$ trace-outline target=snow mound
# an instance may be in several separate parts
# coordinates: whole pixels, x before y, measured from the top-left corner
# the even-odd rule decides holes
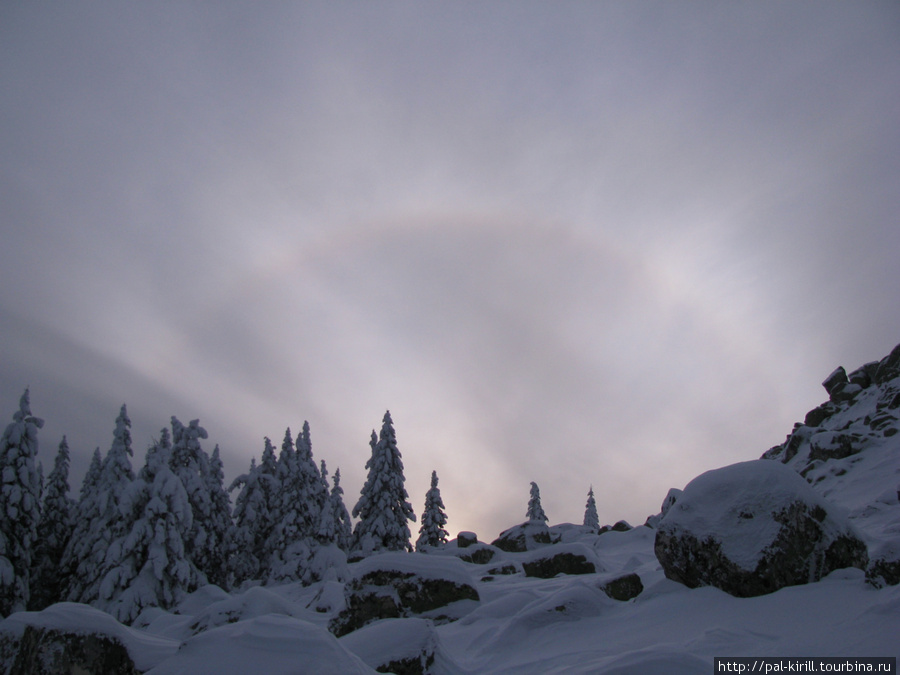
[[[431,621],[418,618],[404,618],[383,620],[365,627],[340,639],[341,644],[357,655],[369,666],[383,672],[433,672],[446,674],[459,672],[459,668],[448,656],[442,646],[434,625]]]
[[[190,627],[193,633],[197,633],[224,625],[268,615],[281,615],[308,620],[310,611],[263,587],[251,587],[245,592],[215,601],[195,614]]]
[[[375,673],[358,657],[351,653],[324,629],[308,622],[282,615],[267,615],[209,630],[185,642],[174,656],[150,671],[146,675],[244,675],[248,673],[264,673],[268,675],[346,675]]]

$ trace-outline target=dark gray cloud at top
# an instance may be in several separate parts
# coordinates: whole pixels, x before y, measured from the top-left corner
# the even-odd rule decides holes
[[[580,521],[591,483],[604,521],[644,522],[667,492],[707,469],[760,455],[826,396],[818,383],[837,365],[855,367],[885,355],[899,340],[900,240],[900,10],[893,2],[727,3],[686,2],[371,4],[315,3],[216,3],[136,4],[7,3],[0,7],[0,327],[0,400],[11,416],[23,388],[30,386],[34,413],[46,419],[40,453],[47,466],[63,433],[74,451],[74,489],[95,446],[108,449],[119,404],[129,404],[138,463],[169,416],[200,420],[223,452],[229,479],[246,468],[267,434],[274,442],[309,419],[315,456],[340,469],[351,508],[362,485],[370,431],[392,410],[413,507],[420,512],[432,468],[438,471],[452,531],[471,528],[486,539],[524,518],[530,480],[537,481],[552,522]]]

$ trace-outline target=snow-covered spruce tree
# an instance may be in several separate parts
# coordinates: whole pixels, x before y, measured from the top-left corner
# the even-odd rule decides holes
[[[419,536],[416,542],[416,550],[421,551],[426,547],[439,547],[447,542],[448,533],[445,527],[448,518],[444,512],[444,506],[438,486],[438,479],[436,471],[432,471],[431,486],[426,495]]]
[[[297,500],[299,496],[299,466],[290,427],[287,427],[275,468],[275,476],[279,489],[271,506],[273,520],[276,524],[276,528],[280,525],[284,515],[288,515],[293,510],[297,508]],[[293,526],[295,518],[288,518]]]
[[[584,527],[589,528],[590,532],[598,533],[600,528],[599,519],[592,485],[589,490],[585,511],[583,523]]]
[[[37,433],[44,421],[31,415],[29,389],[20,398],[19,409],[13,416],[13,422],[7,425],[0,439],[0,616],[6,616],[17,611],[25,610],[30,598],[30,577],[36,529],[40,519],[41,477],[36,461],[38,450]]]
[[[219,446],[216,444],[208,464],[208,470],[204,472],[203,477],[209,493],[212,505],[210,523],[210,547],[218,552],[206,573],[209,582],[217,585],[226,590],[229,588],[228,573],[228,553],[231,549],[229,538],[232,531],[232,513],[230,499],[224,487],[224,468],[220,456]]]
[[[340,484],[340,468],[335,471],[332,486],[326,507],[323,511],[320,521],[318,537],[322,541],[332,542],[344,552],[348,552],[352,542],[352,529],[350,515],[343,501],[343,490]],[[326,474],[323,461],[321,472],[324,478]]]
[[[93,605],[98,600],[100,581],[105,570],[108,550],[112,542],[125,534],[126,523],[120,506],[124,494],[135,478],[129,458],[133,455],[130,432],[131,422],[127,414],[127,407],[123,404],[116,420],[113,443],[102,463],[95,487],[95,497],[84,504],[84,511],[79,505],[78,518],[85,521],[78,524],[64,556],[65,565],[68,570],[75,569],[70,573],[67,599]]]
[[[71,537],[74,524],[73,519],[76,504],[69,496],[69,486],[68,479],[70,460],[67,439],[63,436],[54,462],[54,466],[48,477],[44,491],[41,518],[38,528],[40,535],[35,545],[32,566],[31,598],[29,605],[29,610],[38,611],[62,599],[65,579],[62,572],[62,559],[67,545]]]
[[[248,580],[258,580],[267,576],[270,559],[270,552],[267,547],[274,524],[272,517],[272,505],[278,492],[277,480],[275,476],[276,464],[274,449],[270,440],[267,436],[261,462],[258,466],[253,458],[248,473],[236,477],[228,491],[240,490],[235,502],[233,517],[234,524],[231,537],[230,573],[236,586]]]
[[[355,527],[353,550],[364,556],[376,550],[412,551],[408,522],[416,519],[404,485],[403,466],[389,410],[384,416],[380,437],[376,440],[374,430],[371,439],[372,456],[366,464],[368,476],[358,501],[353,510],[353,516],[361,518]]]
[[[207,578],[211,575],[224,584],[226,551],[223,546],[224,542],[217,540],[217,528],[213,511],[214,507],[209,484],[209,457],[200,445],[200,440],[208,438],[207,431],[199,425],[199,420],[193,420],[185,427],[174,415],[171,420],[173,446],[170,461],[170,468],[181,481],[187,493],[192,512],[192,530],[186,541],[186,556]]]
[[[313,458],[309,424],[305,421],[301,433],[297,439],[296,450],[292,455],[289,451],[289,429],[282,448],[282,457],[291,457],[293,461],[290,471],[283,472],[284,478],[280,485],[281,497],[279,519],[275,526],[269,548],[272,553],[269,574],[270,581],[286,581],[291,580],[311,583],[317,580],[310,564],[319,544],[317,537],[322,512],[326,505],[328,496],[327,488]]]
[[[320,497],[322,501],[320,506],[323,511],[329,502],[330,488],[327,477],[328,474],[325,460],[321,459],[319,466],[319,473],[321,484],[321,488]]]
[[[98,511],[98,500],[97,487],[102,466],[102,457],[99,446],[94,452],[88,469],[83,479],[78,498],[73,511],[73,530],[63,554],[61,565],[61,577],[63,581],[63,586],[61,599],[70,600],[76,595],[78,582],[77,576],[78,557],[84,550],[80,545],[86,538],[90,530],[92,519]]]
[[[273,525],[266,547],[271,554],[266,572],[268,579],[274,581],[295,580],[302,575],[302,570],[297,569],[301,562],[296,554],[300,554],[304,560],[309,558],[309,551],[297,551],[294,545],[309,536],[304,527],[308,505],[304,503],[304,482],[301,476],[302,471],[291,433],[290,427],[287,427],[275,470],[275,479],[278,486],[277,492],[272,495],[271,514]]]
[[[307,515],[308,531],[313,535],[317,527],[320,514],[326,503],[329,495],[327,482],[323,478],[313,457],[309,423],[305,420],[301,434],[297,440],[297,457],[305,492],[310,509]]]
[[[86,503],[90,498],[96,495],[96,488],[99,482],[100,473],[102,468],[102,455],[98,446],[94,452],[80,489],[79,498],[76,504],[77,511],[81,510],[82,505]]]
[[[530,521],[548,522],[548,519],[541,505],[540,493],[538,485],[534,482],[531,482],[530,497],[526,517]]]
[[[128,625],[147,607],[171,608],[197,585],[202,576],[193,564],[186,558],[184,542],[191,532],[192,511],[188,496],[181,480],[174,474],[169,465],[172,449],[167,429],[163,429],[159,441],[148,450],[145,464],[139,475],[122,497],[121,509],[129,526],[126,532],[110,545],[103,577],[100,585],[97,606]]]

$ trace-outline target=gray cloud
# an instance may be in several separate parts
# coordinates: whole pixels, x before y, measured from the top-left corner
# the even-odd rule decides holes
[[[900,17],[893,4],[797,3],[776,6],[612,3],[553,6],[527,3],[359,6],[309,3],[264,9],[245,3],[158,8],[104,3],[0,7],[0,158],[2,385],[10,414],[23,387],[31,384],[34,413],[45,416],[44,459],[67,432],[80,465],[97,444],[106,450],[120,402],[129,403],[139,452],[171,415],[200,419],[223,449],[229,476],[242,471],[263,443],[310,419],[316,455],[341,468],[350,505],[363,481],[369,431],[391,408],[416,509],[436,468],[453,527],[490,535],[524,517],[529,481],[538,480],[551,520],[579,520],[589,483],[596,488],[602,518],[638,521],[656,509],[668,486],[680,486],[702,470],[760,454],[824,396],[817,382],[839,363],[851,367],[885,355],[900,338],[895,306],[900,131],[896,124]]]

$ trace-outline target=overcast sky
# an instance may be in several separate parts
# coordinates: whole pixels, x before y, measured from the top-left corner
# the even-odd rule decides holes
[[[531,480],[538,482],[550,523],[580,522],[591,483],[603,522],[643,523],[667,493],[708,469],[760,456],[827,396],[819,383],[839,364],[851,369],[886,355],[900,340],[900,6],[895,2],[816,2],[168,3],[1,3],[0,11],[0,413],[8,421],[28,385],[34,414],[46,418],[39,449],[47,473],[63,433],[74,454],[71,485],[76,493],[94,447],[108,450],[119,406],[126,402],[134,425],[135,469],[169,417],[199,420],[222,450],[228,480],[245,470],[268,436],[279,446],[286,427],[310,421],[314,456],[341,470],[347,506],[352,509],[364,480],[370,432],[391,409],[414,510],[420,515],[431,472],[437,469],[451,533],[472,529],[485,541],[524,519]]]

